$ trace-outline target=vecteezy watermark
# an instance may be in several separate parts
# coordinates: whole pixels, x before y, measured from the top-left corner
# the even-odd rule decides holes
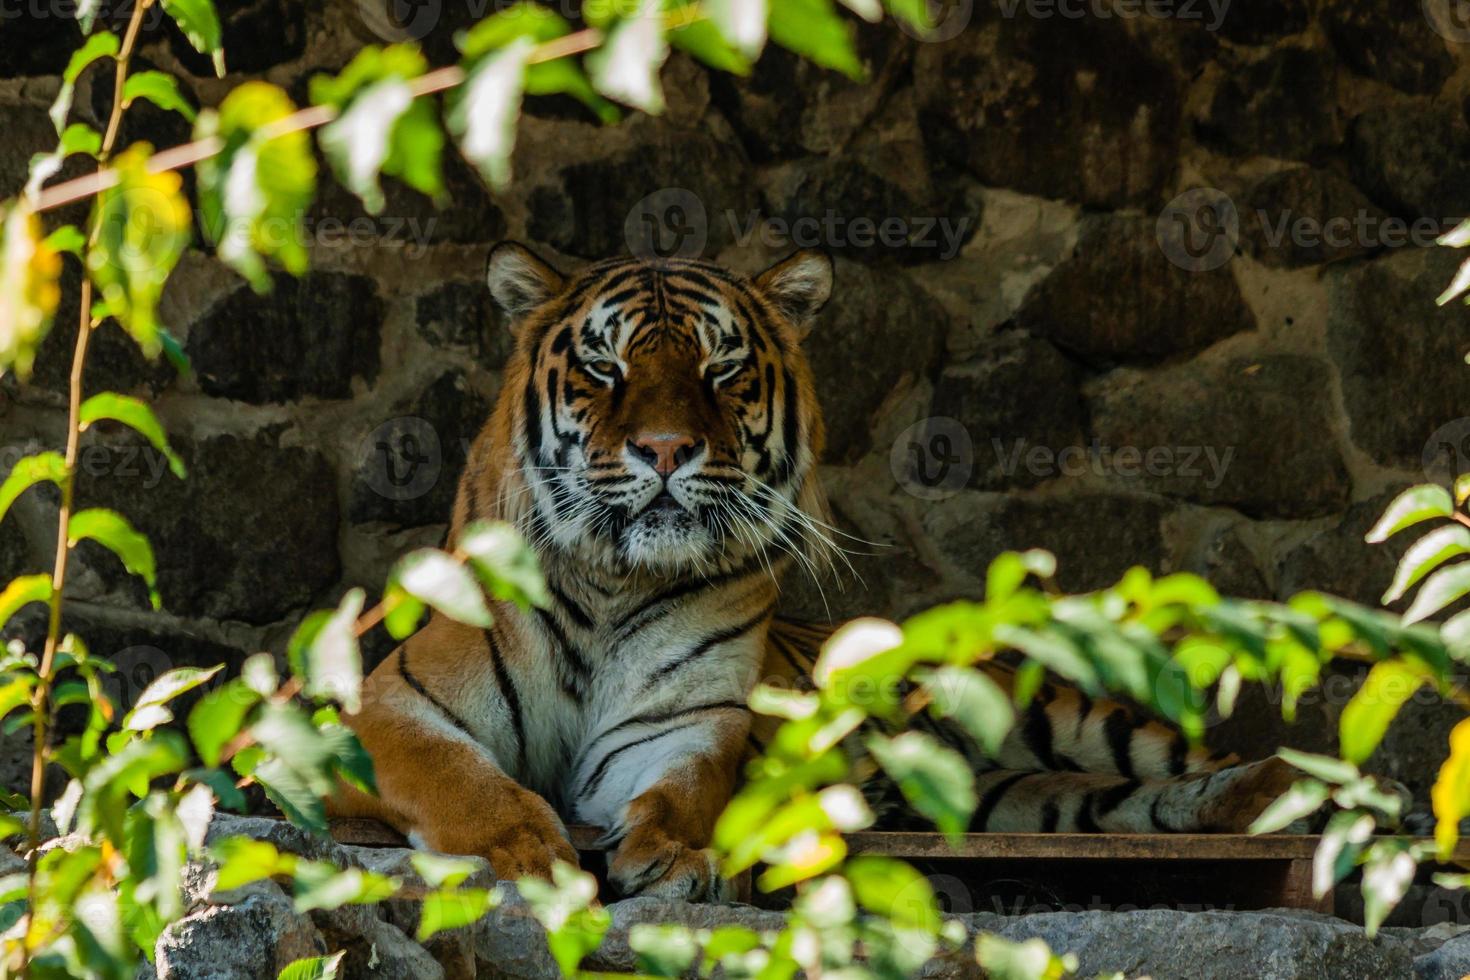
[[[1058,448],[1031,443],[1021,438],[1008,444],[1000,438],[993,438],[990,442],[1002,475],[1010,478],[1023,470],[1030,475],[1045,478],[1061,476],[1078,477],[1089,473],[1099,476],[1114,476],[1130,479],[1146,476],[1157,478],[1172,477],[1202,479],[1203,487],[1213,490],[1221,484],[1236,453],[1235,446],[1159,445],[1144,448],[1130,445],[1111,447],[1095,439],[1088,445],[1071,445]]]
[[[1462,474],[1470,472],[1470,417],[1461,417],[1446,423],[1435,430],[1425,442],[1421,457],[1423,473],[1428,480],[1448,485]]]
[[[438,433],[427,420],[413,416],[402,416],[384,422],[371,431],[358,446],[357,468],[373,491],[390,500],[400,501],[420,498],[435,486],[441,474],[443,457]]]
[[[642,258],[693,258],[702,255],[708,241],[708,218],[703,201],[697,194],[685,188],[669,187],[659,189],[635,202],[624,221],[624,237],[629,253]]]
[[[895,441],[890,452],[890,469],[897,483],[913,496],[926,500],[935,501],[950,497],[966,486],[974,468],[974,448],[969,432],[961,422],[949,417],[937,416],[921,420],[906,428]]]
[[[142,489],[150,490],[157,486],[168,471],[169,462],[162,453],[148,445],[124,445],[116,446],[95,444],[82,447],[78,450],[77,465],[81,472],[93,478],[116,477],[129,480],[140,477]],[[0,446],[0,473],[9,473],[19,461],[31,453],[23,446]]]
[[[1470,4],[1462,0],[1422,0],[1422,11],[1433,30],[1447,40],[1456,43],[1470,43]]]
[[[1232,0],[999,0],[998,6],[1003,18],[1012,19],[1021,16],[1042,20],[1054,18],[1075,19],[1091,18],[1103,20],[1114,18],[1125,19],[1148,17],[1161,20],[1204,21],[1205,30],[1213,32],[1221,28]]]
[[[972,21],[975,0],[926,0],[927,19],[930,26],[928,30],[921,30],[914,27],[903,17],[894,18],[901,31],[918,40],[933,43],[941,43],[957,37]]]
[[[368,29],[382,40],[392,43],[398,43],[421,40],[438,25],[443,13],[441,0],[356,0],[359,16]],[[489,0],[484,0],[477,5],[483,8],[489,5]]]
[[[1231,197],[1218,190],[1206,187],[1192,189],[1177,196],[1166,205],[1156,222],[1156,239],[1161,250],[1172,263],[1189,271],[1208,271],[1224,265],[1234,254],[1239,236],[1239,216]]]
[[[0,22],[22,19],[33,20],[76,20],[84,0],[0,0]],[[102,0],[95,6],[95,14],[100,23],[127,21],[140,0]],[[155,29],[165,15],[162,4],[154,4],[144,12],[141,23],[141,29],[148,31]],[[10,39],[7,43],[20,43]]]
[[[757,238],[766,248],[806,248],[819,246],[837,250],[849,248],[866,249],[878,246],[890,249],[933,249],[938,260],[947,261],[959,253],[972,219],[967,214],[954,219],[947,216],[888,216],[879,218],[863,215],[848,217],[828,208],[821,216],[810,215],[789,219],[766,216],[755,210],[747,211],[743,216],[732,210],[725,211],[725,216],[736,242],[744,247]]]

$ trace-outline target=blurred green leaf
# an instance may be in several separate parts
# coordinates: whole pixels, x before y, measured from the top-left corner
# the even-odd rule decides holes
[[[120,42],[117,36],[108,30],[87,37],[80,48],[73,52],[62,74],[62,84],[48,112],[57,133],[61,134],[65,128],[65,120],[71,109],[75,91],[75,86],[81,75],[90,65],[103,58],[115,58],[120,51]]]
[[[1365,931],[1370,938],[1374,937],[1388,914],[1405,896],[1415,877],[1417,862],[1401,843],[1396,841],[1383,841],[1374,844],[1370,849],[1363,867],[1361,890],[1364,900]]]
[[[976,958],[989,980],[1060,980],[1078,971],[1077,957],[1070,953],[1060,956],[1054,954],[1044,940],[1037,938],[1014,942],[992,933],[983,933],[976,939]]]
[[[162,109],[177,112],[191,123],[197,119],[197,110],[182,94],[174,77],[164,72],[155,70],[144,70],[131,75],[125,81],[123,91],[123,108],[140,98],[151,102]]]
[[[640,973],[658,977],[683,977],[701,952],[695,936],[687,927],[676,925],[637,923],[629,929],[628,940],[629,946],[637,955],[637,968]]]
[[[277,980],[337,980],[345,951],[340,951],[329,956],[300,959],[292,962],[279,973]]]
[[[748,63],[758,58],[765,44],[767,34],[768,0],[706,0],[703,7],[713,26],[733,48],[741,54]]]
[[[930,711],[937,717],[950,719],[971,735],[987,754],[994,758],[1014,722],[1015,713],[1007,693],[987,676],[973,669],[947,666],[918,675],[931,697]]]
[[[1339,784],[1356,780],[1361,774],[1353,763],[1330,756],[1308,753],[1283,747],[1277,752],[1278,756],[1289,764],[1302,771],[1328,783]]]
[[[1449,860],[1458,841],[1460,820],[1470,815],[1470,718],[1457,723],[1449,737],[1449,753],[1441,767],[1431,791],[1432,808],[1436,822],[1435,838],[1441,860]]]
[[[1423,620],[1470,593],[1470,563],[1459,563],[1439,570],[1430,575],[1403,616],[1402,622],[1407,625]]]
[[[452,95],[448,121],[450,129],[458,139],[461,152],[493,188],[499,190],[508,184],[510,177],[510,157],[514,146],[516,127],[524,84],[527,60],[534,46],[530,39],[522,37],[476,62],[469,72],[465,84]]]
[[[170,15],[191,45],[200,53],[210,56],[217,76],[223,78],[225,74],[224,53],[221,44],[221,25],[212,0],[162,0],[164,10]]]
[[[911,805],[919,812],[934,822],[940,831],[952,837],[964,832],[977,803],[972,769],[959,755],[923,733],[910,731],[889,739],[874,735],[869,737],[866,744],[876,760],[895,781]]]
[[[466,555],[472,568],[493,598],[513,602],[521,608],[550,606],[550,598],[536,553],[513,527],[502,522],[476,521],[466,526],[457,541],[457,549]]]
[[[669,52],[661,0],[639,0],[637,8],[630,16],[613,24],[601,46],[589,53],[586,60],[594,87],[608,98],[633,106],[651,114],[661,114],[665,104],[658,74]]]
[[[1311,778],[1298,781],[1285,793],[1272,802],[1251,824],[1249,832],[1253,834],[1268,834],[1277,832],[1295,821],[1317,812],[1328,800],[1331,790],[1326,784]]]
[[[23,192],[26,197],[33,197],[50,178],[59,172],[64,161],[72,155],[83,154],[94,158],[100,153],[102,137],[93,127],[83,123],[72,123],[66,127],[60,135],[57,147],[52,151],[33,154],[30,158],[28,168],[29,175]],[[80,242],[73,248],[61,248],[52,234],[46,241],[51,247],[80,255]],[[72,228],[72,233],[80,238],[80,234],[73,226],[65,226]],[[74,239],[67,239],[66,244],[73,245]]]
[[[391,575],[390,581],[408,594],[460,622],[484,628],[491,625],[492,618],[479,583],[465,567],[445,553],[432,549],[422,549],[411,553],[400,561]]]
[[[73,547],[84,538],[94,540],[111,550],[122,562],[127,571],[142,578],[148,586],[150,600],[155,610],[160,607],[160,598],[157,591],[156,564],[152,548],[146,536],[137,531],[127,520],[114,511],[102,508],[91,508],[72,515],[68,527],[69,545]]]
[[[352,589],[344,596],[336,610],[316,612],[306,618],[293,635],[288,645],[288,657],[293,673],[303,679],[303,691],[308,697],[336,699],[350,712],[358,711],[361,703],[362,663],[355,630],[365,597],[362,589]]]
[[[113,166],[119,182],[98,196],[95,209],[96,244],[87,254],[88,271],[111,315],[128,332],[150,358],[157,355],[161,347],[156,309],[164,284],[189,242],[193,218],[182,192],[182,178],[175,172],[149,173],[147,163],[152,147],[138,142],[118,156]]]
[[[419,942],[424,942],[440,932],[463,927],[478,921],[491,910],[496,907],[497,899],[494,893],[486,889],[472,888],[457,890],[440,889],[429,893],[422,901],[419,922],[415,938]]]
[[[729,42],[717,27],[710,20],[697,20],[669,31],[668,40],[673,46],[690,54],[709,67],[739,75],[749,74],[752,66],[750,60],[742,52]]]
[[[400,880],[360,868],[340,869],[328,862],[300,860],[296,862],[292,872],[294,883],[294,905],[297,911],[330,910],[351,904],[373,904],[390,898],[400,887]]]
[[[1339,811],[1329,819],[1314,855],[1312,873],[1313,895],[1319,899],[1327,895],[1335,885],[1348,875],[1356,865],[1356,859],[1373,835],[1375,821],[1370,815],[1352,811]]]
[[[60,296],[61,259],[59,254],[41,238],[41,224],[35,214],[18,204],[4,210],[0,230],[0,373],[14,369],[22,379],[29,378],[36,351],[49,330]]]
[[[932,887],[927,879],[908,863],[888,857],[860,856],[849,861],[844,868],[844,875],[850,884],[857,902],[864,908],[897,924],[932,934],[937,933],[941,922],[939,909]]]
[[[269,843],[235,835],[220,841],[211,847],[211,856],[218,866],[214,888],[216,893],[229,891],[283,872],[282,855]],[[287,861],[283,869],[288,872],[294,862],[294,858]]]
[[[1364,763],[1377,747],[1386,733],[1389,725],[1401,707],[1423,686],[1433,682],[1432,674],[1420,664],[1406,659],[1378,661],[1371,669],[1362,685],[1344,708],[1339,723],[1340,753],[1343,759],[1356,764]]]
[[[136,731],[146,730],[172,720],[173,714],[163,706],[174,698],[207,682],[223,670],[223,664],[207,669],[187,667],[173,669],[161,675],[149,684],[122,723],[125,728]]]
[[[224,146],[219,155],[199,162],[197,169],[202,225],[217,247],[218,256],[248,280],[257,292],[268,292],[271,283],[263,258],[275,259],[290,274],[301,276],[309,265],[303,219],[315,193],[316,165],[307,133],[300,131],[271,135],[296,108],[282,89],[263,82],[251,81],[235,87],[216,110],[202,111],[195,128],[195,139],[218,138]]]
[[[782,0],[771,5],[768,27],[771,40],[823,67],[836,70],[855,80],[860,80],[864,75],[864,68],[856,56],[851,25],[838,14],[830,0]]]
[[[103,392],[88,398],[80,407],[80,429],[84,431],[91,425],[101,420],[113,420],[129,426],[147,439],[149,443],[167,459],[171,472],[181,479],[186,476],[186,468],[182,459],[172,448],[161,424],[152,410],[146,403],[136,398],[111,392]]]
[[[410,857],[410,863],[422,878],[433,888],[453,888],[459,885],[480,867],[476,862],[467,858],[422,851],[415,851]]]

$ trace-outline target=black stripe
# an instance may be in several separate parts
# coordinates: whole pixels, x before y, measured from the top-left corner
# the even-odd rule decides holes
[[[1095,820],[1092,810],[1095,795],[1087,792],[1082,798],[1076,818],[1077,825],[1079,832],[1090,833],[1101,833],[1102,829]]]
[[[1164,789],[1160,788],[1150,806],[1150,820],[1155,829],[1164,832],[1170,833],[1179,832],[1163,818],[1160,809],[1165,795]]]
[[[430,692],[415,675],[410,672],[406,660],[406,647],[399,651],[398,670],[401,676],[411,689],[427,700],[438,710],[457,728],[469,737],[476,740],[467,723]]]
[[[672,611],[680,600],[691,594],[717,588],[750,574],[756,559],[751,559],[729,571],[707,579],[694,579],[686,581],[656,594],[646,602],[625,614],[614,625],[615,642],[626,640],[631,634]]]
[[[1104,730],[1118,773],[1132,779],[1135,774],[1131,759],[1131,737],[1134,726],[1126,711],[1119,707],[1108,715],[1104,723]]]
[[[548,587],[553,596],[579,628],[590,631],[595,625],[590,615],[553,583],[548,582]]]
[[[582,697],[584,683],[590,675],[590,670],[580,653],[570,644],[555,617],[543,609],[538,608],[536,612],[539,619],[551,635],[558,657],[558,672],[564,693],[578,700]],[[560,669],[562,665],[570,669],[571,673],[570,678],[564,670]]]
[[[1112,788],[1100,792],[1097,797],[1097,812],[1098,816],[1105,816],[1116,809],[1136,792],[1142,784],[1136,780],[1130,779]]]
[[[624,744],[608,752],[598,764],[588,782],[578,795],[581,800],[589,799],[595,795],[611,761],[620,754],[630,749],[664,737],[672,733],[688,729],[695,724],[691,722],[662,730]]]
[[[1187,769],[1187,745],[1184,738],[1176,734],[1171,745],[1168,766],[1170,774],[1177,777],[1184,774]]]
[[[770,616],[774,608],[774,602],[767,605],[756,615],[740,623],[710,635],[690,649],[684,656],[661,666],[650,675],[644,687],[650,687],[660,682],[678,670],[708,653],[712,648],[736,638],[754,629]]]
[[[518,772],[524,772],[526,767],[526,744],[522,708],[518,690],[504,663],[503,659],[491,629],[484,629],[483,633],[488,646],[497,687],[511,714],[511,722],[517,741]]]
[[[1091,697],[1084,693],[1078,691],[1079,701],[1077,709],[1078,713],[1074,730],[1074,740],[1080,740],[1087,720],[1091,713],[1094,704]]]
[[[725,700],[685,708],[659,712],[650,712],[623,720],[616,725],[593,738],[583,753],[584,757],[591,754],[591,750],[601,741],[635,725],[657,724],[708,711],[723,710],[739,710],[745,712],[752,710],[742,702]]]
[[[1035,773],[1020,772],[1004,778],[990,786],[983,795],[970,823],[970,831],[975,832],[986,832],[989,820],[994,811],[1010,788]]]
[[[1048,800],[1043,807],[1041,817],[1041,832],[1046,833],[1052,833],[1056,831],[1059,823],[1060,815],[1059,808],[1054,801]]]
[[[1044,705],[1039,701],[1033,700],[1027,709],[1025,722],[1022,732],[1022,741],[1038,760],[1044,769],[1057,772],[1060,768],[1053,749],[1053,729]]]

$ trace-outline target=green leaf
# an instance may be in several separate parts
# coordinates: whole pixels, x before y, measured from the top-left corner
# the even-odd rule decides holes
[[[528,38],[519,38],[495,53],[478,61],[470,71],[467,80],[452,98],[448,124],[458,140],[461,152],[493,188],[500,189],[508,184],[510,176],[510,156],[514,146],[516,125],[524,85],[526,62],[535,45]]]
[[[1470,593],[1470,563],[1460,563],[1439,570],[1430,575],[1403,616],[1402,622],[1405,626],[1423,620]]]
[[[315,910],[329,910],[352,904],[373,904],[390,898],[400,887],[400,880],[360,868],[339,869],[327,861],[297,861],[293,870],[294,887],[294,905],[297,911],[303,913]]]
[[[35,675],[24,674],[14,677],[0,685],[0,719],[4,719],[9,713],[19,707],[30,704],[33,690],[36,683]],[[49,590],[49,579],[47,583]]]
[[[1372,836],[1376,823],[1371,815],[1350,811],[1340,811],[1332,816],[1323,832],[1313,859],[1312,880],[1314,897],[1321,899],[1356,866],[1356,859]]]
[[[496,906],[497,902],[495,894],[487,889],[472,888],[457,890],[436,890],[425,896],[421,904],[419,924],[416,934],[417,941],[422,943],[440,932],[463,927],[475,923]]]
[[[766,42],[768,13],[767,0],[706,0],[703,6],[710,22],[725,40],[750,63],[758,58]]]
[[[480,586],[474,576],[462,565],[444,553],[433,549],[421,549],[401,559],[390,580],[408,594],[460,622],[484,628],[491,626],[492,618]]]
[[[1380,543],[1399,531],[1418,523],[1438,517],[1453,517],[1454,505],[1448,490],[1436,484],[1425,484],[1409,488],[1393,500],[1365,538],[1368,543]]]
[[[57,133],[61,134],[65,127],[65,120],[71,108],[75,90],[75,85],[86,68],[102,58],[116,57],[120,49],[120,42],[117,36],[109,31],[103,31],[88,37],[80,48],[73,52],[62,75],[62,84],[57,96],[48,112]]]
[[[83,777],[84,790],[77,818],[78,829],[85,834],[102,829],[113,842],[124,840],[123,820],[128,810],[128,796],[144,796],[152,779],[178,773],[185,767],[188,757],[186,745],[178,734],[165,728],[152,733],[149,738],[132,740],[112,754],[103,756]]]
[[[133,708],[124,719],[123,727],[130,730],[141,731],[172,720],[172,713],[163,707],[170,700],[209,681],[223,669],[223,664],[207,669],[188,667],[176,668],[161,675],[148,685]],[[145,724],[140,719],[146,714],[150,720]],[[155,710],[148,709],[162,709],[162,714]]]
[[[548,947],[564,976],[574,976],[582,959],[599,946],[611,923],[611,917],[605,908],[590,908],[596,896],[597,887],[596,878],[562,862],[557,862],[552,869],[553,879],[551,883],[535,878],[521,878],[516,886],[529,905],[534,916],[546,930]]]
[[[392,637],[399,640],[405,639],[416,631],[425,611],[425,605],[406,593],[399,587],[391,584],[384,590],[383,603],[385,607],[384,626]]]
[[[648,923],[638,923],[629,928],[628,945],[637,955],[637,969],[639,973],[659,977],[684,977],[699,954],[700,948],[695,934],[687,927],[676,925],[659,925]]]
[[[146,403],[136,398],[111,392],[102,392],[87,399],[80,407],[80,428],[84,431],[93,423],[105,419],[119,422],[130,427],[145,437],[152,446],[166,458],[173,473],[182,480],[186,475],[186,468],[182,459],[171,447],[161,424],[152,410]]]
[[[465,858],[420,851],[415,851],[410,856],[410,863],[422,878],[433,888],[453,888],[459,885],[480,867],[476,862]]]
[[[629,17],[616,23],[609,32],[602,45],[588,55],[586,60],[594,87],[605,96],[652,114],[662,113],[665,104],[658,74],[669,52],[661,0],[639,0],[637,10]]]
[[[1356,764],[1365,762],[1385,735],[1390,723],[1401,707],[1423,686],[1433,682],[1433,676],[1422,664],[1406,659],[1382,660],[1373,666],[1363,684],[1344,708],[1340,720],[1340,752],[1343,759]]]
[[[346,187],[359,197],[370,214],[380,213],[385,201],[377,177],[388,157],[394,128],[413,103],[413,94],[403,79],[390,78],[372,84],[353,100],[345,111],[319,132],[319,141],[336,174]]]
[[[33,197],[50,178],[59,172],[65,159],[76,154],[84,154],[95,158],[100,152],[102,137],[95,129],[85,123],[72,123],[62,132],[57,146],[53,151],[33,154],[29,162],[29,176],[23,192],[27,197]],[[79,255],[81,249],[67,250]]]
[[[127,571],[142,578],[148,586],[151,603],[156,610],[161,605],[157,589],[155,557],[147,537],[136,530],[124,517],[109,509],[91,508],[72,515],[68,527],[69,545],[73,547],[82,539],[92,539],[108,548],[121,560]]]
[[[294,276],[303,274],[309,264],[303,220],[314,196],[317,170],[308,134],[298,131],[271,137],[269,130],[296,111],[283,89],[255,80],[235,87],[216,110],[201,111],[195,130],[195,139],[218,138],[224,146],[220,154],[197,164],[201,220],[221,259],[247,279],[258,293],[268,292],[271,282],[263,259],[273,259]]]
[[[256,881],[271,877],[286,870],[294,863],[294,859],[288,857],[285,868],[282,867],[282,856],[272,844],[243,837],[229,837],[215,844],[211,849],[211,856],[218,866],[214,888],[216,893],[230,891]]]
[[[217,77],[224,78],[225,66],[220,22],[212,0],[162,0],[164,9],[172,18],[190,43],[198,52],[211,56]]]
[[[989,980],[1061,980],[1074,974],[1078,968],[1077,956],[1070,953],[1059,956],[1052,951],[1043,939],[1033,938],[1017,943],[992,933],[983,933],[976,939],[976,958]]]
[[[1396,601],[1425,576],[1451,558],[1470,553],[1470,530],[1456,522],[1434,529],[1407,549],[1397,568],[1393,581],[1381,600],[1386,605]]]
[[[768,27],[771,39],[782,46],[824,67],[837,70],[856,81],[864,77],[864,70],[856,55],[851,25],[834,11],[831,0],[782,0],[771,5]]]
[[[1255,819],[1248,831],[1253,834],[1268,834],[1277,832],[1295,821],[1306,817],[1318,811],[1327,801],[1331,792],[1330,787],[1318,780],[1306,779],[1297,781],[1290,789],[1275,800]]]
[[[1417,870],[1417,863],[1411,853],[1400,843],[1393,841],[1381,841],[1372,846],[1364,863],[1361,889],[1364,900],[1365,931],[1369,938],[1373,938],[1388,914],[1403,898],[1412,884]]]
[[[524,77],[524,94],[536,96],[565,94],[577,99],[591,109],[604,124],[611,124],[620,121],[621,113],[617,107],[597,93],[589,78],[576,61],[570,57],[535,63],[527,66]]]
[[[1030,550],[1024,553],[1004,552],[993,559],[987,570],[985,597],[988,603],[995,604],[1003,601],[1013,595],[1030,574],[1046,580],[1055,574],[1056,562],[1053,554],[1040,550]]]
[[[874,735],[867,740],[867,746],[881,766],[896,782],[907,800],[922,814],[932,820],[941,831],[951,836],[963,833],[977,804],[972,770],[960,756],[927,735],[910,731],[889,739]]]
[[[35,574],[14,578],[0,593],[0,625],[4,625],[11,618],[24,606],[34,602],[49,602],[52,595],[52,586],[50,576],[43,574]]]
[[[943,667],[920,676],[931,699],[929,710],[937,717],[948,718],[963,727],[990,756],[995,757],[1014,722],[1015,712],[1007,693],[988,677],[972,668]]]
[[[85,245],[85,235],[74,225],[62,225],[44,239],[46,246],[59,253],[67,253],[79,257]]]
[[[38,483],[48,481],[59,486],[63,485],[67,477],[65,462],[60,453],[48,451],[19,459],[0,486],[0,519],[2,519],[16,499],[26,490]]]
[[[337,980],[342,960],[347,951],[340,951],[329,956],[299,959],[286,966],[278,975],[277,980]]]
[[[325,833],[328,828],[322,797],[326,791],[315,789],[282,759],[271,757],[257,763],[250,774],[260,785],[268,797],[292,823],[308,829]]]
[[[903,21],[911,28],[923,35],[932,30],[935,25],[928,0],[884,0],[884,5],[895,19]]]
[[[1327,783],[1338,784],[1350,782],[1360,778],[1360,772],[1353,763],[1330,756],[1307,753],[1295,749],[1283,748],[1277,752],[1277,756],[1296,768]]]
[[[98,195],[95,216],[98,228],[96,246],[87,253],[88,271],[110,313],[151,358],[161,350],[156,309],[165,282],[190,240],[193,216],[181,191],[182,179],[176,172],[150,173],[146,167],[151,147],[139,142],[122,153],[114,164],[119,183]]]
[[[1436,305],[1443,306],[1470,288],[1470,258],[1461,264],[1452,280],[1451,284],[1435,299]],[[1458,228],[1450,234],[1459,233]]]
[[[551,603],[536,553],[514,527],[503,522],[476,521],[466,526],[458,539],[457,549],[468,557],[471,566],[493,598],[513,602],[523,609],[533,606],[545,608]]]
[[[140,98],[150,101],[163,110],[177,111],[192,123],[197,119],[197,111],[183,96],[174,77],[162,71],[146,70],[131,75],[125,80],[123,91],[123,104],[125,108]]]
[[[938,932],[941,922],[939,909],[930,882],[911,865],[892,858],[876,856],[859,856],[847,862],[844,872],[857,901],[862,907],[899,925],[933,934]]]
[[[669,31],[668,40],[673,46],[690,54],[703,63],[718,70],[740,75],[748,75],[751,69],[751,61],[739,50],[729,43],[717,27],[710,20],[697,20]]]
[[[288,658],[293,672],[303,680],[303,690],[307,697],[336,699],[351,713],[358,712],[361,703],[362,663],[355,628],[364,603],[363,589],[352,589],[344,596],[335,611],[315,613],[305,619],[288,643]]]
[[[25,207],[15,205],[3,211],[3,221],[0,225],[0,373],[13,369],[22,379],[29,378],[36,351],[48,332],[60,297],[61,257],[42,237],[41,224],[36,215]]]

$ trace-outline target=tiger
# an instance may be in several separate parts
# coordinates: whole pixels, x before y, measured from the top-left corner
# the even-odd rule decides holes
[[[346,718],[376,766],[377,796],[344,785],[330,805],[334,816],[374,818],[396,827],[418,848],[486,858],[498,878],[548,877],[555,862],[578,863],[565,826],[574,822],[601,828],[608,853],[607,879],[620,894],[706,901],[726,894],[710,844],[716,819],[733,794],[745,759],[768,743],[778,719],[755,715],[747,702],[757,681],[809,686],[811,668],[831,629],[777,617],[781,579],[810,549],[835,547],[817,466],[823,449],[823,419],[802,343],[833,291],[834,263],[820,250],[801,250],[752,278],[700,259],[627,257],[597,262],[566,275],[522,245],[506,241],[488,256],[487,283],[515,338],[492,415],[471,446],[448,523],[450,543],[473,521],[504,521],[520,530],[539,558],[550,602],[530,608],[494,601],[492,626],[477,629],[437,612],[364,679],[360,710]],[[1242,831],[1292,780],[1291,770],[1276,759],[1244,764],[1191,745],[1177,732],[1124,706],[1049,683],[1033,698],[996,754],[963,745],[976,774],[975,831]],[[997,662],[990,672],[1009,691],[1014,674]]]

